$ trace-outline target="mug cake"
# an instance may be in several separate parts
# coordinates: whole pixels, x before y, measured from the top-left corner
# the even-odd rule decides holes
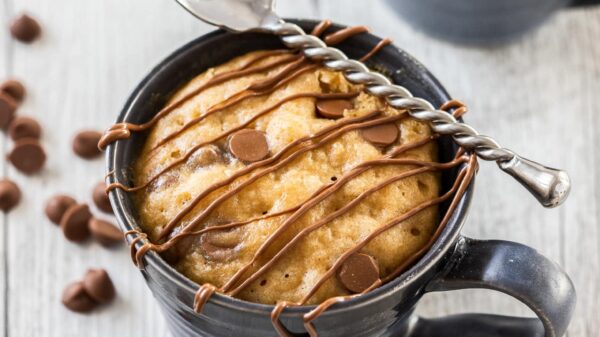
[[[141,227],[132,243],[144,240],[145,244],[134,253],[136,263],[142,266],[145,252],[154,250],[182,274],[199,284],[195,307],[198,312],[215,291],[252,302],[275,305],[273,318],[280,334],[284,329],[276,323],[277,315],[287,306],[318,304],[321,311],[337,301],[365,293],[396,277],[425,252],[448,219],[438,211],[439,204],[461,193],[473,174],[475,158],[461,151],[452,161],[439,163],[437,137],[426,124],[411,118],[406,111],[395,109],[344,78],[342,73],[329,70],[292,50],[279,49],[249,52],[203,72],[181,87],[151,120],[143,124],[120,123],[110,128],[101,141],[101,147],[140,131],[147,131],[143,147],[131,169],[132,185],[119,182],[108,185],[108,190],[119,188],[132,193]],[[449,192],[441,189],[440,172],[471,162],[469,173],[463,170]],[[364,31],[364,27],[351,27],[326,37],[325,41],[333,45]],[[466,111],[459,103],[450,101],[443,109],[457,108],[456,115]],[[385,39],[363,58],[364,62],[390,41]],[[328,27],[326,21],[312,33],[318,35]]]

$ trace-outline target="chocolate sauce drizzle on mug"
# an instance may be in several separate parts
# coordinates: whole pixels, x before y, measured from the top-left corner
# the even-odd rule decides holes
[[[401,274],[429,250],[441,233],[477,170],[477,160],[475,156],[460,149],[453,160],[442,163],[396,158],[401,154],[436,140],[440,136],[435,134],[418,141],[393,147],[378,159],[361,163],[331,182],[322,186],[300,204],[278,212],[241,221],[214,225],[194,230],[215,208],[253,182],[287,164],[302,154],[317,148],[350,131],[359,130],[365,139],[378,146],[385,146],[394,143],[398,136],[395,122],[410,117],[405,113],[394,116],[383,116],[381,111],[375,111],[359,117],[344,118],[342,113],[349,100],[357,96],[360,92],[344,93],[298,93],[281,99],[241,124],[191,148],[179,159],[172,162],[138,186],[129,187],[117,182],[107,185],[107,192],[117,188],[132,193],[147,188],[160,177],[184,163],[198,151],[229,137],[245,137],[242,141],[229,145],[232,153],[248,164],[224,180],[213,184],[197,196],[163,227],[159,237],[165,243],[155,244],[149,241],[145,233],[133,230],[124,234],[137,236],[130,243],[132,259],[138,267],[143,268],[143,256],[149,251],[166,252],[182,239],[211,232],[227,230],[245,225],[259,220],[289,215],[258,249],[251,260],[241,268],[220,288],[207,283],[200,286],[194,297],[194,310],[200,313],[208,300],[217,291],[233,297],[260,277],[297,243],[309,234],[347,212],[365,198],[392,183],[418,174],[454,168],[464,164],[452,187],[442,195],[417,205],[404,214],[392,219],[371,233],[351,249],[343,253],[299,302],[279,301],[271,313],[272,324],[281,336],[292,335],[278,320],[285,307],[304,305],[327,280],[337,275],[345,286],[356,294],[329,298],[303,316],[305,329],[314,337],[317,333],[312,321],[331,306],[367,293]],[[320,67],[291,50],[271,50],[256,56],[237,69],[218,74],[201,86],[160,110],[150,121],[142,124],[118,123],[109,128],[98,144],[101,149],[118,140],[130,137],[131,133],[149,130],[159,120],[208,88],[231,80],[281,67],[275,74],[251,84],[248,88],[207,109],[205,113],[183,125],[180,129],[160,140],[150,151],[149,160],[163,146],[209,116],[250,98],[269,94],[301,75]],[[429,241],[384,278],[380,278],[378,267],[373,259],[359,251],[380,234],[428,208],[451,199],[449,207]],[[305,97],[316,98],[318,111],[324,117],[337,119],[336,123],[313,134],[299,138],[270,156],[265,152],[263,134],[246,128],[259,118],[272,112],[286,102]],[[303,229],[255,272],[244,278],[253,264],[259,260],[275,240],[300,217],[354,178],[371,168],[385,165],[409,165],[414,167],[384,181],[362,193],[349,203],[317,222]],[[252,172],[256,172],[246,180],[220,195],[178,232],[174,232],[180,221],[194,209],[207,195]],[[364,26],[357,26],[340,30],[325,37],[324,41],[329,44],[337,44],[352,36],[368,31]],[[440,109],[451,110],[457,118],[468,110],[461,102],[453,100],[444,104]],[[365,61],[392,42],[385,38],[359,60]],[[316,25],[311,34],[320,36],[332,23],[326,20]],[[371,271],[360,279],[345,278],[354,269]],[[259,149],[249,154],[243,146],[250,141]],[[256,64],[274,55],[281,56],[270,63]],[[138,251],[135,246],[138,242],[145,242]]]

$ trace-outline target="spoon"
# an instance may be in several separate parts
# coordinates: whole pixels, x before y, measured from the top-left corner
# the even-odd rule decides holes
[[[300,50],[310,59],[322,62],[328,68],[342,72],[348,81],[357,84],[363,84],[369,93],[385,99],[390,106],[399,109],[406,109],[412,118],[429,123],[434,132],[452,136],[455,142],[467,150],[474,152],[479,158],[489,161],[495,161],[501,169],[512,176],[519,182],[545,207],[556,207],[566,200],[570,190],[570,178],[565,171],[548,167],[522,157],[510,150],[502,147],[492,138],[479,134],[473,127],[458,121],[450,114],[435,108],[431,103],[421,98],[415,97],[404,87],[392,84],[384,75],[370,71],[362,62],[349,59],[343,52],[336,48],[329,47],[319,38],[305,33],[298,25],[285,22],[273,10],[275,0],[175,0],[193,15],[210,24],[235,32],[248,31],[260,31],[278,35],[287,47]]]

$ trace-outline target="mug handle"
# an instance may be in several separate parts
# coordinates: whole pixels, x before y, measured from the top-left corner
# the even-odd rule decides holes
[[[575,307],[576,295],[572,282],[559,265],[540,254],[534,249],[518,243],[497,240],[489,241],[476,240],[464,237],[459,242],[448,269],[427,285],[425,292],[446,291],[473,288],[482,288],[496,290],[507,294],[525,303],[539,318],[528,318],[481,314],[463,314],[430,319],[418,317],[410,329],[409,337],[432,337],[436,336],[453,337],[560,337],[565,333]]]
[[[569,4],[570,7],[587,6],[592,5],[596,5],[600,4],[600,0],[572,0]]]

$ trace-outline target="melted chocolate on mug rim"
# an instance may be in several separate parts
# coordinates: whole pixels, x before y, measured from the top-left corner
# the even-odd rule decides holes
[[[271,318],[274,327],[281,336],[291,336],[290,332],[280,323],[279,317],[285,308],[304,305],[326,280],[332,278],[348,257],[358,252],[375,237],[429,207],[450,201],[448,208],[434,233],[425,246],[414,253],[386,277],[380,278],[361,293],[334,297],[325,300],[303,316],[305,328],[312,337],[318,336],[312,321],[334,304],[346,301],[365,294],[395,278],[410,267],[428,251],[444,229],[475,174],[478,166],[476,157],[460,148],[452,161],[442,163],[394,158],[408,150],[422,146],[438,139],[440,135],[434,134],[418,141],[394,147],[378,159],[364,162],[346,172],[336,180],[322,186],[303,202],[285,210],[241,221],[216,225],[195,230],[196,226],[222,202],[261,177],[285,165],[301,154],[323,145],[349,131],[390,123],[409,117],[406,113],[394,116],[381,116],[381,111],[374,111],[364,116],[338,119],[336,123],[313,134],[302,137],[287,145],[280,151],[264,159],[251,163],[223,181],[215,183],[193,199],[163,228],[159,238],[165,241],[159,245],[149,241],[146,234],[137,230],[129,230],[125,235],[136,235],[130,242],[131,258],[139,268],[143,268],[143,257],[148,251],[163,252],[174,246],[177,241],[189,236],[200,235],[210,231],[230,229],[263,219],[282,216],[291,213],[282,223],[276,231],[270,235],[255,253],[251,261],[243,267],[221,288],[207,283],[199,286],[194,298],[194,310],[200,314],[206,303],[216,291],[233,297],[259,277],[273,265],[290,249],[306,235],[342,215],[367,196],[396,181],[422,173],[462,167],[450,189],[442,195],[422,203],[384,224],[338,258],[300,302],[279,301],[273,308]],[[205,113],[183,125],[180,129],[160,140],[151,150],[148,160],[164,145],[204,119],[209,115],[225,109],[249,98],[268,94],[300,75],[320,67],[292,50],[279,49],[265,52],[255,57],[237,69],[218,74],[195,90],[163,108],[149,121],[142,124],[118,123],[109,128],[100,141],[99,148],[104,149],[115,141],[129,138],[132,132],[146,131],[154,126],[156,122],[207,88],[233,79],[282,67],[276,74],[254,83],[244,90],[209,108]],[[242,278],[251,266],[286,229],[305,212],[332,194],[353,178],[375,166],[394,165],[410,165],[415,167],[386,180],[362,193],[345,206],[299,232],[271,258],[249,276]],[[289,96],[259,112],[242,124],[188,150],[183,157],[169,164],[141,185],[129,187],[117,182],[107,185],[106,192],[119,188],[126,192],[135,192],[146,188],[159,177],[182,164],[199,149],[223,139],[244,128],[281,105],[295,99],[309,97],[320,99],[350,99],[356,97],[360,92],[345,93],[301,93]],[[184,217],[207,195],[247,174],[253,174],[248,179],[218,197],[176,234],[166,239]],[[323,38],[329,44],[337,44],[350,37],[368,31],[366,27],[358,26],[342,29]],[[452,100],[442,105],[441,110],[454,110],[453,115],[458,118],[468,110],[460,101]],[[383,39],[359,60],[364,62],[390,43],[390,39]],[[320,36],[332,23],[325,19],[313,29],[312,35]],[[274,55],[285,55],[270,63],[254,66],[258,62]],[[135,246],[138,242],[145,242],[138,250]]]

